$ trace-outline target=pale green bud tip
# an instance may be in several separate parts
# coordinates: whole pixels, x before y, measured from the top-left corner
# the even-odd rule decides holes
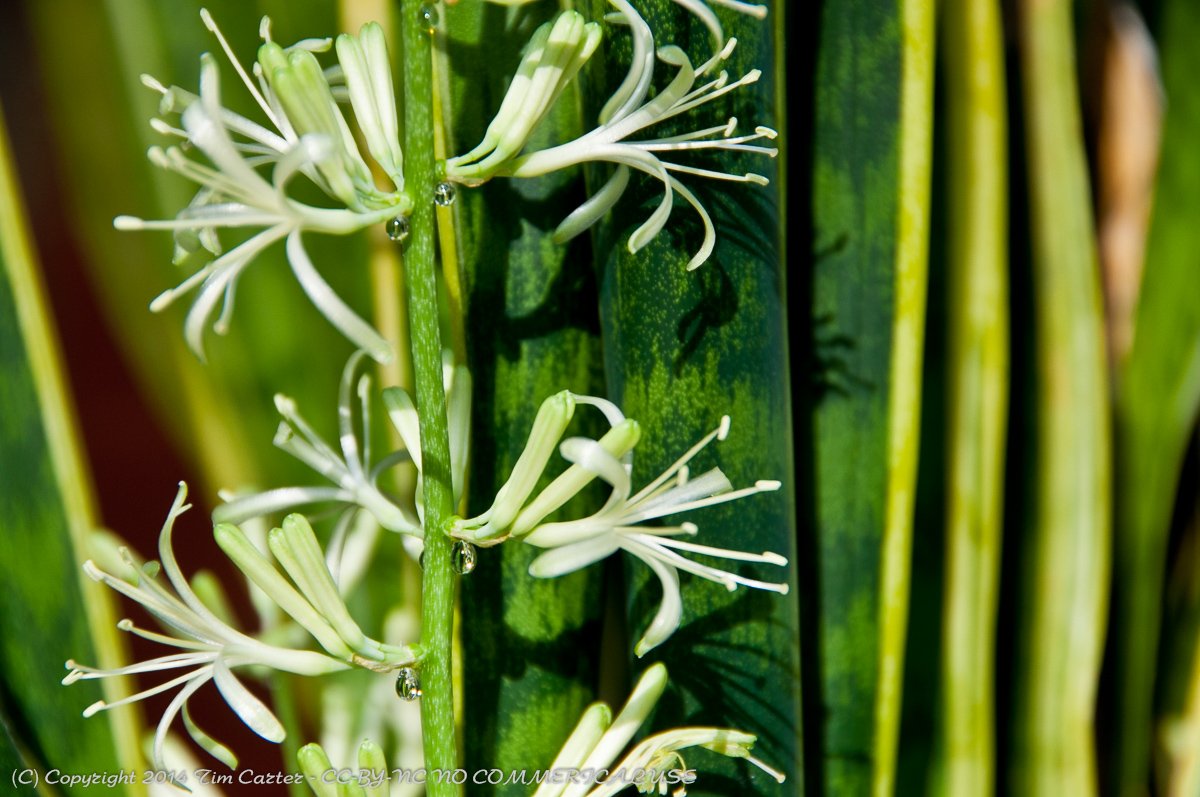
[[[300,769],[307,779],[310,786],[318,797],[338,797],[338,784],[328,782],[325,774],[333,769],[330,759],[321,746],[315,743],[311,743],[302,747],[297,753],[297,761]]]
[[[668,679],[668,672],[666,666],[661,662],[657,662],[649,667],[642,676],[636,688],[638,690],[643,688],[654,689],[660,692],[664,689]]]
[[[214,539],[222,550],[236,561],[237,556],[247,553],[249,548],[257,552],[244,533],[237,526],[227,523],[220,523],[214,526],[213,533]]]
[[[606,448],[615,455],[619,456],[633,449],[641,439],[641,426],[635,419],[625,419],[612,428],[602,441]]]
[[[309,743],[300,748],[297,754],[298,762],[303,772],[307,775],[320,774],[331,767],[331,762],[322,747],[316,743]]]
[[[302,514],[296,513],[291,513],[285,517],[282,526],[283,531],[290,537],[293,535],[301,535],[305,538],[311,538],[313,544],[317,544],[315,534],[309,522]]]
[[[380,746],[370,739],[365,739],[360,745],[358,749],[358,761],[360,769],[371,771],[386,771],[388,767],[385,756]]]

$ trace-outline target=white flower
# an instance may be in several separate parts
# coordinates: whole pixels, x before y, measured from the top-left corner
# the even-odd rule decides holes
[[[667,669],[660,663],[652,666],[642,675],[622,710],[614,721],[607,705],[598,702],[588,708],[551,766],[551,773],[532,797],[606,797],[633,786],[640,792],[666,794],[670,785],[683,783],[682,775],[690,773],[680,751],[700,746],[726,756],[744,758],[782,783],[786,777],[749,754],[756,740],[755,735],[731,729],[696,727],[673,729],[650,736],[635,746],[618,763],[614,763],[648,717],[667,685]],[[554,772],[565,773],[568,777],[554,777]]]
[[[352,521],[355,510],[367,510],[385,529],[418,536],[423,534],[415,509],[378,488],[378,479],[387,469],[412,458],[412,451],[401,449],[372,464],[370,443],[370,377],[364,374],[355,378],[363,360],[363,352],[355,352],[345,366],[339,388],[338,411],[339,453],[317,434],[299,413],[293,400],[283,395],[276,395],[275,403],[282,419],[274,440],[276,446],[286,451],[332,482],[335,486],[286,487],[234,498],[213,511],[213,521],[219,523],[240,523],[248,519],[314,504],[329,503],[343,508],[332,548],[336,548]],[[359,405],[359,422],[355,422],[355,403]]]
[[[231,753],[194,725],[187,711],[187,701],[202,685],[212,680],[228,704],[249,727],[264,738],[278,743],[285,737],[283,726],[270,710],[241,683],[231,670],[239,667],[260,666],[312,677],[350,668],[350,661],[309,650],[295,650],[266,644],[233,628],[201,600],[181,573],[172,548],[171,535],[175,519],[186,510],[186,488],[182,483],[159,538],[160,565],[174,591],[156,582],[157,563],[138,564],[127,550],[122,550],[128,571],[123,579],[105,572],[90,560],[83,566],[88,575],[142,605],[170,632],[166,634],[139,628],[127,619],[118,623],[121,629],[181,651],[115,669],[101,670],[69,661],[65,685],[81,680],[164,671],[184,671],[163,683],[112,703],[98,702],[85,709],[85,716],[179,688],[159,721],[154,738],[153,757],[156,767],[162,768],[163,748],[167,730],[180,712],[189,733],[197,742],[232,767],[237,765]]]
[[[618,202],[628,184],[630,167],[662,181],[665,192],[657,210],[632,234],[628,242],[629,252],[637,252],[662,231],[670,215],[676,191],[700,215],[705,231],[704,241],[687,266],[692,270],[708,260],[715,245],[715,227],[706,209],[676,175],[685,174],[729,181],[767,184],[767,177],[753,173],[737,174],[685,165],[662,159],[668,153],[701,150],[742,151],[774,157],[778,150],[751,142],[777,137],[774,129],[758,126],[752,134],[736,135],[737,120],[732,118],[724,125],[666,137],[630,140],[648,128],[688,112],[738,88],[756,82],[762,73],[755,69],[731,83],[725,70],[698,86],[698,81],[711,75],[731,55],[737,40],[725,41],[719,23],[710,8],[699,0],[675,0],[698,16],[711,30],[717,53],[696,68],[681,49],[670,44],[657,50],[657,58],[677,70],[675,77],[651,99],[647,99],[653,78],[655,55],[653,33],[628,0],[608,0],[618,10],[607,19],[630,26],[633,40],[632,64],[626,78],[601,111],[599,127],[572,141],[540,151],[515,156],[529,137],[488,148],[489,138],[471,153],[446,162],[446,178],[473,185],[496,176],[535,177],[594,160],[617,164],[617,171],[597,193],[564,220],[555,232],[556,241],[565,242],[593,225]],[[553,51],[547,44],[539,50],[536,36],[492,127],[531,131],[561,91],[568,70],[541,68],[556,78],[530,84],[529,65],[535,53]],[[574,47],[563,45],[554,64],[558,67],[576,57],[590,55],[591,50],[576,41]],[[720,4],[755,15],[763,7],[727,1]],[[481,153],[488,156],[471,163]]]
[[[718,467],[691,479],[687,464],[713,440],[724,440],[730,429],[729,417],[635,495],[632,491],[633,450],[641,436],[640,427],[608,400],[562,392],[545,401],[538,414],[527,445],[491,508],[479,516],[454,522],[451,534],[487,546],[511,537],[546,550],[530,564],[530,574],[547,579],[582,569],[622,549],[645,562],[662,581],[663,597],[659,610],[635,650],[639,657],[663,642],[678,628],[683,610],[677,571],[682,570],[716,582],[731,590],[743,586],[787,594],[788,584],[759,581],[692,560],[683,553],[707,555],[728,560],[787,566],[787,559],[773,552],[751,553],[708,546],[677,539],[680,535],[696,536],[699,527],[689,522],[668,526],[640,525],[652,520],[780,489],[779,481],[760,480],[753,486],[736,490]],[[578,404],[592,405],[603,411],[612,428],[598,440],[576,437],[564,439],[558,450],[572,465],[530,501],[535,485]],[[571,521],[542,522],[598,476],[613,488],[608,501],[592,516]]]
[[[202,56],[199,97],[176,87],[167,88],[149,76],[142,81],[163,95],[161,113],[180,113],[179,128],[159,119],[152,123],[157,131],[182,138],[187,146],[153,147],[148,155],[155,164],[176,172],[201,186],[193,201],[172,220],[148,221],[123,215],[114,221],[118,229],[168,229],[176,232],[177,262],[203,249],[215,258],[178,286],[156,297],[150,308],[157,312],[199,285],[199,292],[184,324],[188,344],[202,357],[204,331],[220,302],[224,307],[214,329],[225,332],[232,312],[237,279],[256,256],[273,243],[286,239],[286,255],[302,288],[325,317],[347,337],[382,363],[393,356],[389,344],[335,294],[315,269],[303,246],[303,232],[344,235],[410,212],[413,202],[403,190],[397,119],[389,62],[381,28],[374,23],[364,26],[357,38],[343,35],[336,41],[340,70],[325,74],[311,51],[329,48],[328,40],[304,41],[286,50],[270,40],[269,22],[265,17],[261,29],[265,42],[254,65],[257,86],[237,60],[206,10],[201,13],[274,131],[222,107],[217,66],[211,55]],[[336,101],[330,78],[338,79],[337,93],[348,98],[372,156],[393,183],[393,190],[378,189]],[[307,205],[288,195],[289,182],[301,173],[343,207],[330,208]],[[222,251],[216,230],[229,228],[257,228],[261,230],[228,252]],[[207,161],[188,157],[196,149]],[[269,181],[258,169],[270,166]]]

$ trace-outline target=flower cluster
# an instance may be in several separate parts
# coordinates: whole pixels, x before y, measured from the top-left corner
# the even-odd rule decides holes
[[[453,535],[487,546],[511,537],[546,550],[531,563],[529,573],[535,577],[550,578],[578,570],[623,549],[645,563],[659,577],[664,595],[657,614],[634,650],[640,657],[667,639],[680,625],[683,610],[677,571],[682,570],[723,585],[730,590],[743,586],[787,594],[788,584],[759,581],[694,561],[682,553],[700,554],[729,560],[787,566],[787,559],[773,552],[753,553],[723,549],[681,540],[680,536],[695,536],[700,529],[693,523],[657,526],[640,525],[649,521],[780,489],[780,482],[764,480],[737,490],[717,467],[691,479],[688,463],[714,440],[724,440],[730,431],[729,417],[636,493],[632,492],[633,450],[641,436],[640,426],[607,400],[564,392],[545,400],[537,416],[526,447],[491,507],[479,516],[454,522]],[[604,414],[611,427],[598,441],[581,437],[565,438],[558,446],[561,456],[572,464],[535,497],[533,491],[578,404],[594,406]],[[544,522],[597,476],[613,489],[606,503],[590,517],[566,521]]]
[[[85,573],[144,607],[168,633],[139,628],[128,618],[117,624],[122,630],[181,651],[107,671],[69,661],[64,685],[83,680],[166,671],[185,671],[163,683],[111,703],[100,700],[83,711],[85,716],[179,688],[157,725],[153,748],[154,765],[163,769],[163,751],[168,730],[177,715],[182,714],[186,730],[199,745],[233,768],[237,762],[232,753],[197,727],[187,712],[187,701],[210,680],[246,726],[270,741],[281,742],[285,735],[281,722],[231,671],[236,668],[260,667],[307,676],[326,675],[356,666],[385,672],[416,661],[418,655],[412,647],[387,645],[367,637],[350,616],[328,570],[312,529],[301,516],[291,516],[269,534],[269,548],[291,579],[285,578],[235,525],[217,525],[213,534],[220,546],[244,574],[323,648],[325,652],[272,645],[236,629],[215,601],[204,602],[181,572],[173,549],[172,534],[175,521],[186,509],[186,486],[181,484],[159,538],[160,563],[136,561],[128,549],[120,548],[122,576],[107,572],[90,560],[84,564]],[[171,589],[156,580],[160,568],[165,573]]]
[[[277,394],[274,401],[282,419],[273,442],[329,481],[333,486],[292,486],[234,495],[212,512],[215,523],[236,523],[315,505],[333,506],[340,513],[329,547],[337,550],[359,512],[366,512],[384,529],[406,535],[406,543],[412,540],[414,554],[419,553],[424,517],[420,479],[421,463],[418,417],[413,399],[399,387],[386,388],[382,394],[387,413],[401,441],[401,447],[374,462],[371,453],[371,381],[368,375],[360,373],[364,355],[361,351],[352,355],[344,368],[338,395],[338,451],[328,444],[306,421],[291,398]],[[471,382],[468,369],[446,363],[443,374],[448,406],[452,480],[455,500],[461,498],[468,454]],[[380,487],[380,478],[393,467],[411,461],[419,473],[415,492],[401,496]]]
[[[608,162],[618,167],[610,178],[586,203],[566,217],[555,232],[556,241],[563,242],[591,227],[618,202],[628,186],[631,168],[642,171],[663,183],[663,197],[657,209],[628,239],[630,253],[640,250],[662,231],[671,213],[676,192],[693,207],[704,225],[704,241],[688,263],[688,269],[697,268],[711,256],[716,240],[714,223],[704,206],[676,175],[684,174],[728,181],[767,184],[767,177],[754,173],[737,174],[695,167],[663,159],[669,153],[709,150],[749,152],[774,157],[778,150],[752,142],[776,138],[775,130],[759,126],[751,134],[737,135],[737,118],[730,118],[726,124],[685,133],[645,139],[634,138],[647,129],[691,111],[760,78],[761,73],[754,69],[733,82],[721,67],[736,47],[736,38],[726,42],[720,24],[710,8],[699,0],[675,0],[700,18],[712,33],[716,54],[696,68],[681,48],[669,45],[657,49],[657,59],[676,70],[674,78],[650,99],[656,53],[653,32],[628,0],[608,0],[616,10],[607,19],[629,27],[632,37],[632,63],[625,79],[603,108],[597,128],[571,141],[539,151],[523,153],[529,136],[596,47],[601,33],[594,24],[585,24],[578,13],[566,10],[535,33],[499,110],[479,147],[447,161],[444,168],[447,179],[474,185],[497,176],[534,177],[588,162]],[[720,4],[759,16],[763,7],[736,2]]]
[[[165,229],[175,232],[177,262],[190,262],[194,254],[212,259],[178,286],[161,294],[150,306],[157,312],[199,286],[199,291],[187,318],[184,331],[190,347],[202,357],[204,332],[220,302],[224,306],[214,325],[219,334],[227,329],[233,308],[238,277],[265,248],[285,238],[287,259],[306,294],[335,327],[378,361],[388,361],[393,355],[387,342],[336,295],[314,266],[303,245],[304,232],[344,235],[409,213],[413,203],[404,190],[397,116],[387,47],[379,24],[365,24],[357,37],[344,34],[335,41],[340,70],[324,71],[313,53],[330,49],[330,40],[305,40],[285,49],[271,40],[269,19],[264,18],[260,29],[264,42],[252,67],[255,80],[246,72],[206,10],[201,15],[269,123],[266,127],[222,106],[217,64],[209,54],[202,57],[199,96],[144,75],[143,82],[163,96],[159,109],[163,117],[179,116],[177,126],[160,117],[151,123],[158,132],[181,139],[182,144],[149,150],[150,161],[201,186],[193,200],[173,220],[149,221],[123,215],[114,221],[118,230]],[[386,191],[378,187],[337,101],[346,97],[371,156],[392,184]],[[289,184],[301,174],[339,206],[315,207],[289,196]],[[228,252],[223,251],[217,230],[254,227],[260,230]]]
[[[332,444],[305,420],[292,398],[274,397],[281,420],[274,443],[328,482],[231,495],[213,513],[214,539],[263,601],[288,619],[256,637],[236,629],[227,611],[181,573],[171,542],[175,519],[187,508],[182,484],[159,538],[160,563],[141,563],[123,547],[106,569],[87,561],[85,572],[141,605],[161,624],[164,634],[121,620],[119,628],[179,651],[108,671],[69,662],[65,682],[164,671],[179,673],[163,683],[111,703],[97,702],[84,715],[177,689],[156,729],[153,758],[160,769],[169,728],[179,714],[193,740],[233,768],[234,754],[195,725],[187,711],[188,700],[210,680],[241,719],[264,739],[282,741],[284,726],[232,672],[245,667],[314,676],[356,669],[407,675],[408,699],[420,695],[413,668],[423,655],[418,646],[387,644],[365,634],[342,599],[351,578],[340,579],[342,551],[351,526],[399,532],[412,553],[425,540],[419,410],[404,390],[388,387],[380,396],[401,445],[383,457],[372,456],[372,383],[363,371],[367,356],[384,363],[393,356],[389,344],[337,296],[317,271],[303,246],[305,233],[344,235],[384,221],[402,229],[414,204],[405,189],[391,69],[381,27],[368,23],[357,35],[277,45],[264,17],[257,59],[247,72],[207,12],[200,14],[267,121],[263,125],[222,106],[216,61],[202,57],[199,94],[143,78],[163,98],[154,129],[180,142],[148,153],[153,162],[200,185],[194,200],[171,221],[117,217],[117,228],[172,230],[179,264],[207,260],[195,273],[151,303],[156,311],[197,288],[184,336],[201,357],[206,328],[227,329],[240,276],[263,250],[281,240],[296,278],[315,305],[340,332],[360,347],[344,367],[338,392],[336,444]],[[541,549],[528,570],[536,578],[557,578],[624,550],[646,564],[662,583],[662,603],[634,651],[641,656],[665,641],[682,622],[679,570],[735,590],[738,586],[787,593],[788,583],[763,581],[699,561],[696,556],[761,565],[787,566],[784,556],[697,544],[698,525],[666,518],[781,488],[767,479],[739,489],[716,466],[693,478],[689,465],[713,442],[727,439],[729,416],[657,476],[635,491],[632,468],[642,428],[609,400],[562,391],[542,402],[524,450],[489,508],[475,517],[450,519],[444,527],[462,551],[513,540]],[[539,151],[527,151],[532,134],[599,46],[603,27],[568,9],[536,31],[499,110],[478,147],[441,165],[443,179],[473,185],[498,176],[533,177],[595,160],[616,166],[609,181],[555,231],[560,241],[581,233],[616,204],[636,169],[662,182],[663,200],[627,243],[635,253],[665,228],[677,193],[699,213],[706,236],[687,267],[696,268],[713,254],[714,222],[680,175],[765,184],[763,175],[726,173],[668,161],[675,153],[720,149],[774,157],[776,150],[755,142],[776,137],[768,127],[737,136],[737,121],[692,132],[643,139],[644,132],[758,80],[757,70],[733,81],[722,67],[733,51],[708,1],[674,0],[709,28],[715,53],[697,67],[678,46],[656,47],[650,27],[627,0],[608,0],[615,10],[605,20],[630,29],[633,59],[628,74],[601,111],[597,128],[573,141]],[[629,787],[666,794],[670,774],[687,770],[680,751],[697,747],[748,760],[782,782],[783,777],[750,755],[755,736],[723,728],[682,728],[653,735],[628,751],[615,770],[644,773],[639,781],[543,783],[534,797],[602,797]],[[647,718],[666,686],[666,668],[656,664],[645,673],[616,719],[602,703],[589,707],[553,764],[554,769],[609,770]],[[444,366],[452,495],[461,502],[469,453],[471,378],[465,366]],[[305,516],[288,513],[279,526],[252,539],[237,525],[313,507],[329,507],[338,517],[326,552]],[[550,519],[597,478],[611,488],[607,502],[586,518]],[[597,439],[566,435],[576,409],[581,404],[602,413],[609,428]],[[417,474],[416,490],[401,496],[383,478],[401,463],[411,463]],[[323,191],[332,207],[302,203],[290,190],[299,177]],[[312,744],[300,752],[301,767],[310,774],[330,769],[325,750]],[[358,758],[363,769],[386,769],[380,748],[364,742]],[[255,232],[225,252],[219,233],[244,227]],[[666,85],[652,91],[656,59],[675,71]],[[711,2],[758,17],[764,8],[736,0]],[[557,450],[568,467],[538,490]],[[323,69],[316,55],[333,48],[339,65]],[[170,585],[155,580],[161,568]]]
[[[650,667],[638,681],[616,718],[607,704],[597,703],[588,707],[549,768],[538,774],[540,784],[532,797],[607,797],[632,787],[643,793],[667,794],[670,785],[684,785],[696,779],[696,772],[689,769],[681,751],[700,747],[728,757],[744,759],[783,784],[785,776],[750,754],[757,740],[754,735],[732,729],[708,727],[688,727],[672,729],[649,736],[619,757],[647,720],[668,684],[667,668],[660,663]],[[358,746],[355,769],[345,762],[339,770],[319,744],[307,744],[298,754],[301,769],[316,797],[336,797],[343,794],[387,794],[389,767],[381,748],[368,738]],[[335,771],[348,774],[341,782],[333,783],[326,773]]]

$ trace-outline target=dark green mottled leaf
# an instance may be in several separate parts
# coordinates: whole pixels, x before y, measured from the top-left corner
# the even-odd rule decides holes
[[[813,203],[814,223],[812,423],[812,529],[802,529],[818,559],[815,583],[802,586],[819,603],[816,648],[805,652],[819,658],[821,695],[810,695],[824,724],[810,731],[820,736],[821,761],[808,763],[826,794],[863,794],[870,791],[881,634],[878,614],[887,475],[888,378],[894,308],[898,199],[901,53],[900,4],[863,1],[825,4],[821,24],[817,69]]]
[[[586,236],[566,247],[553,244],[550,235],[567,208],[584,200],[576,174],[517,181],[496,180],[477,190],[461,192],[460,218],[469,288],[468,338],[475,393],[470,510],[486,509],[521,452],[541,401],[562,389],[590,395],[602,390],[595,280],[589,264]],[[480,552],[480,566],[463,584],[464,722],[467,766],[531,770],[547,767],[595,694],[602,608],[600,567],[550,581],[533,579],[526,570],[536,551],[528,546],[510,544]],[[530,32],[555,10],[550,6],[511,10],[488,4],[463,3],[448,12],[455,109],[454,126],[460,152],[473,147],[500,103]],[[535,146],[544,147],[579,134],[579,113],[574,92],[568,91],[537,131]],[[596,429],[598,418],[580,407],[575,432]],[[579,499],[565,509],[566,516],[583,516],[595,507]],[[507,785],[486,793],[522,795],[529,787]]]
[[[645,484],[718,424],[725,413],[732,417],[732,430],[727,441],[714,444],[692,463],[694,474],[718,465],[736,487],[778,478],[785,489],[695,513],[699,543],[746,551],[777,551],[795,563],[792,444],[779,188],[715,183],[680,175],[713,214],[719,240],[713,258],[690,274],[684,268],[701,241],[702,227],[680,197],[666,231],[634,256],[626,248],[627,237],[659,202],[660,183],[636,179],[615,213],[611,235],[602,236],[602,310],[606,368],[611,397],[643,425],[643,434],[634,456],[634,484]],[[799,709],[799,638],[795,572],[762,565],[745,568],[766,581],[790,581],[794,592],[787,596],[746,589],[731,592],[700,578],[683,575],[684,624],[670,639],[633,665],[638,671],[655,659],[666,663],[672,684],[648,731],[693,724],[735,727],[758,735],[756,755],[788,774],[784,786],[745,763],[698,756],[688,762],[703,773],[688,794],[801,794]],[[682,119],[677,133],[710,126],[736,115],[745,127],[778,124],[774,95],[777,53],[773,21],[722,13],[726,31],[740,41],[727,67],[732,79],[755,67],[763,70],[762,81]],[[708,57],[711,47],[706,29],[672,2],[639,3],[660,47],[671,42],[684,48],[697,63]],[[626,570],[632,607],[632,640],[640,636],[661,599],[659,582],[640,561],[626,555]],[[733,172],[756,171],[777,177],[773,162],[760,157],[725,157],[691,161]],[[628,37],[614,33],[608,54],[607,79],[615,85],[629,56]]]

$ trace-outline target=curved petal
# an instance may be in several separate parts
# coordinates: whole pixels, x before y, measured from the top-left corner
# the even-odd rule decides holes
[[[599,116],[600,122],[605,125],[622,119],[643,102],[649,89],[653,76],[654,57],[652,32],[645,21],[627,0],[609,0],[610,4],[624,17],[623,21],[630,26],[632,38],[632,55],[630,69],[627,76],[602,109]]]
[[[351,310],[334,292],[316,270],[303,247],[300,230],[295,230],[288,236],[287,245],[288,260],[302,287],[310,299],[327,320],[352,342],[366,351],[379,363],[389,363],[393,356],[390,344],[371,326]]]
[[[535,558],[529,567],[529,574],[538,578],[555,578],[586,567],[609,556],[621,547],[615,534],[608,534],[603,536],[587,538],[576,542],[549,550]]]
[[[680,624],[682,616],[682,604],[678,574],[677,570],[652,557],[640,557],[660,579],[663,594],[658,611],[643,635],[636,645],[634,652],[639,658],[662,643],[676,631]]]
[[[228,284],[239,277],[241,273],[261,251],[288,233],[289,225],[278,225],[260,232],[209,265],[212,272],[205,281],[185,321],[185,337],[190,347],[200,358],[204,359],[203,340],[204,329],[218,302],[225,295],[225,289]]]
[[[173,698],[164,712],[156,728],[153,745],[152,763],[157,770],[165,770],[165,764],[163,760],[163,749],[166,735],[171,723],[189,698],[211,677],[211,673],[207,674],[197,673],[195,678],[184,686]]]
[[[189,736],[196,744],[223,763],[232,770],[236,770],[238,765],[238,758],[229,747],[218,741],[198,726],[191,717],[185,702],[181,707],[182,718]]]
[[[565,459],[598,476],[614,488],[614,492],[623,500],[628,497],[631,487],[629,472],[619,459],[614,456],[596,441],[588,438],[574,437],[564,440],[560,445],[560,453]]]
[[[582,205],[567,216],[554,231],[553,238],[555,243],[562,244],[572,239],[589,228],[615,206],[625,191],[629,180],[629,168],[625,166],[618,166],[614,173],[605,184]]]
[[[239,524],[251,519],[309,504],[330,501],[349,501],[352,496],[340,488],[330,487],[285,487],[271,490],[231,500],[215,508],[212,514],[212,522]]]
[[[225,700],[244,723],[252,730],[263,738],[276,743],[282,742],[286,733],[281,723],[265,704],[249,691],[232,673],[224,661],[218,660],[213,667],[213,681]]]

